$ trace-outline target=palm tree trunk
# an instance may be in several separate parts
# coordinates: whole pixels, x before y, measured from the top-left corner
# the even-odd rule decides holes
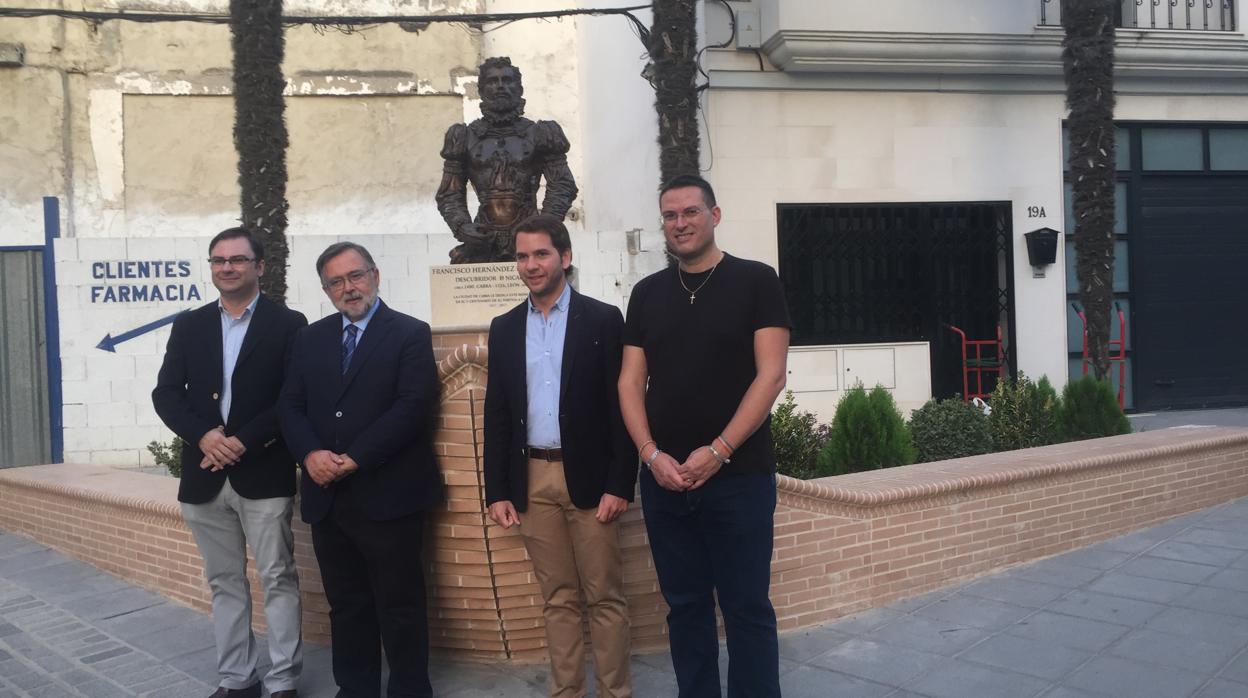
[[[282,21],[282,0],[230,0],[231,29],[234,57],[233,74],[235,110],[234,141],[238,156],[241,216],[242,225],[256,231],[265,248],[266,269],[261,281],[262,291],[274,301],[284,304],[286,297],[286,268],[289,249],[286,238],[288,203],[286,199],[288,135],[284,121],[284,77],[281,69],[284,53],[284,39]]]
[[[656,91],[656,110],[658,115],[660,156],[660,185],[680,174],[699,174],[698,93],[696,83],[697,65],[696,0],[655,0],[653,4],[654,15],[648,48],[653,68],[652,82]]]
[[[1065,31],[1063,61],[1066,84],[1066,103],[1070,113],[1067,124],[1069,136],[1069,170],[1072,181],[1076,266],[1080,298],[1085,310],[1089,358],[1097,379],[1106,379],[1109,374],[1110,311],[1113,297],[1115,166],[1113,68],[1114,29],[1113,14],[1116,0],[1061,0],[1061,19]]]

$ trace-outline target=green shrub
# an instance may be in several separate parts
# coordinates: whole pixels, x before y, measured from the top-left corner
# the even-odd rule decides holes
[[[989,399],[991,409],[990,422],[995,450],[1006,451],[1045,445],[1058,442],[1056,415],[1059,401],[1056,392],[1046,377],[1042,377],[1038,383],[1033,382],[1020,371],[1016,380],[1006,379],[998,382]]]
[[[784,399],[777,407],[771,418],[771,429],[778,473],[801,479],[808,479],[814,476],[817,457],[826,439],[827,429],[818,424],[816,417],[810,412],[798,410],[792,391],[786,391]]]
[[[942,401],[930,400],[911,415],[909,427],[919,462],[928,462],[983,454],[993,452],[993,439],[988,418],[981,409],[964,401],[959,397]]]
[[[180,478],[181,474],[181,461],[183,448],[186,443],[176,434],[168,444],[153,440],[147,445],[147,449],[152,455],[157,465],[164,466],[173,477]]]
[[[909,431],[890,393],[878,385],[868,393],[859,385],[846,392],[839,402],[832,424],[830,438],[818,456],[817,477],[903,465],[914,462],[915,455]]]
[[[1090,374],[1068,383],[1063,391],[1061,403],[1057,415],[1059,431],[1065,441],[1074,441],[1130,433],[1131,427],[1129,421],[1118,404],[1113,388],[1109,382],[1098,380]]]

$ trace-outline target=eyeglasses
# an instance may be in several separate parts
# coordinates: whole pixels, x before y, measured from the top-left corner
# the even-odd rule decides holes
[[[367,277],[369,273],[375,270],[375,266],[370,268],[350,272],[344,276],[329,279],[324,282],[323,288],[334,292],[338,292],[344,289],[349,282],[353,288]]]
[[[224,257],[210,257],[208,260],[212,268],[222,268],[228,265],[235,267],[240,267],[248,263],[255,261],[255,258],[239,255],[226,258]]]
[[[676,223],[680,217],[688,221],[694,222],[704,213],[706,209],[699,207],[689,207],[680,212],[672,211],[663,211],[661,215],[661,220],[665,223]]]

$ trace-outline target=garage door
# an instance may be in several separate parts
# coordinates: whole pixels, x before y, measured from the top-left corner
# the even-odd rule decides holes
[[[1136,404],[1139,409],[1191,408],[1218,405],[1248,403],[1248,181],[1248,176],[1146,175],[1140,179],[1136,227],[1132,236],[1132,298]]]

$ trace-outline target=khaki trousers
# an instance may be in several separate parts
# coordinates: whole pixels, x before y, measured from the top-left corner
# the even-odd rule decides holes
[[[182,513],[200,551],[207,581],[212,593],[212,616],[218,659],[219,686],[239,690],[255,684],[259,677],[258,647],[251,625],[252,608],[250,588],[246,572],[248,544],[254,553],[257,575],[263,585],[270,665],[263,681],[269,693],[297,688],[302,666],[301,623],[301,603],[293,549],[291,525],[293,497],[246,499],[237,494],[227,479],[214,499],[204,504],[181,503]]]
[[[582,510],[575,507],[568,494],[563,463],[529,459],[528,510],[520,515],[520,530],[533,564],[545,603],[543,613],[551,663],[551,694],[553,698],[580,698],[586,694],[585,653],[583,637],[581,591],[588,609],[598,697],[603,698],[631,697],[629,621],[622,581],[622,564],[618,536],[618,520],[607,525],[597,522],[594,509]]]

